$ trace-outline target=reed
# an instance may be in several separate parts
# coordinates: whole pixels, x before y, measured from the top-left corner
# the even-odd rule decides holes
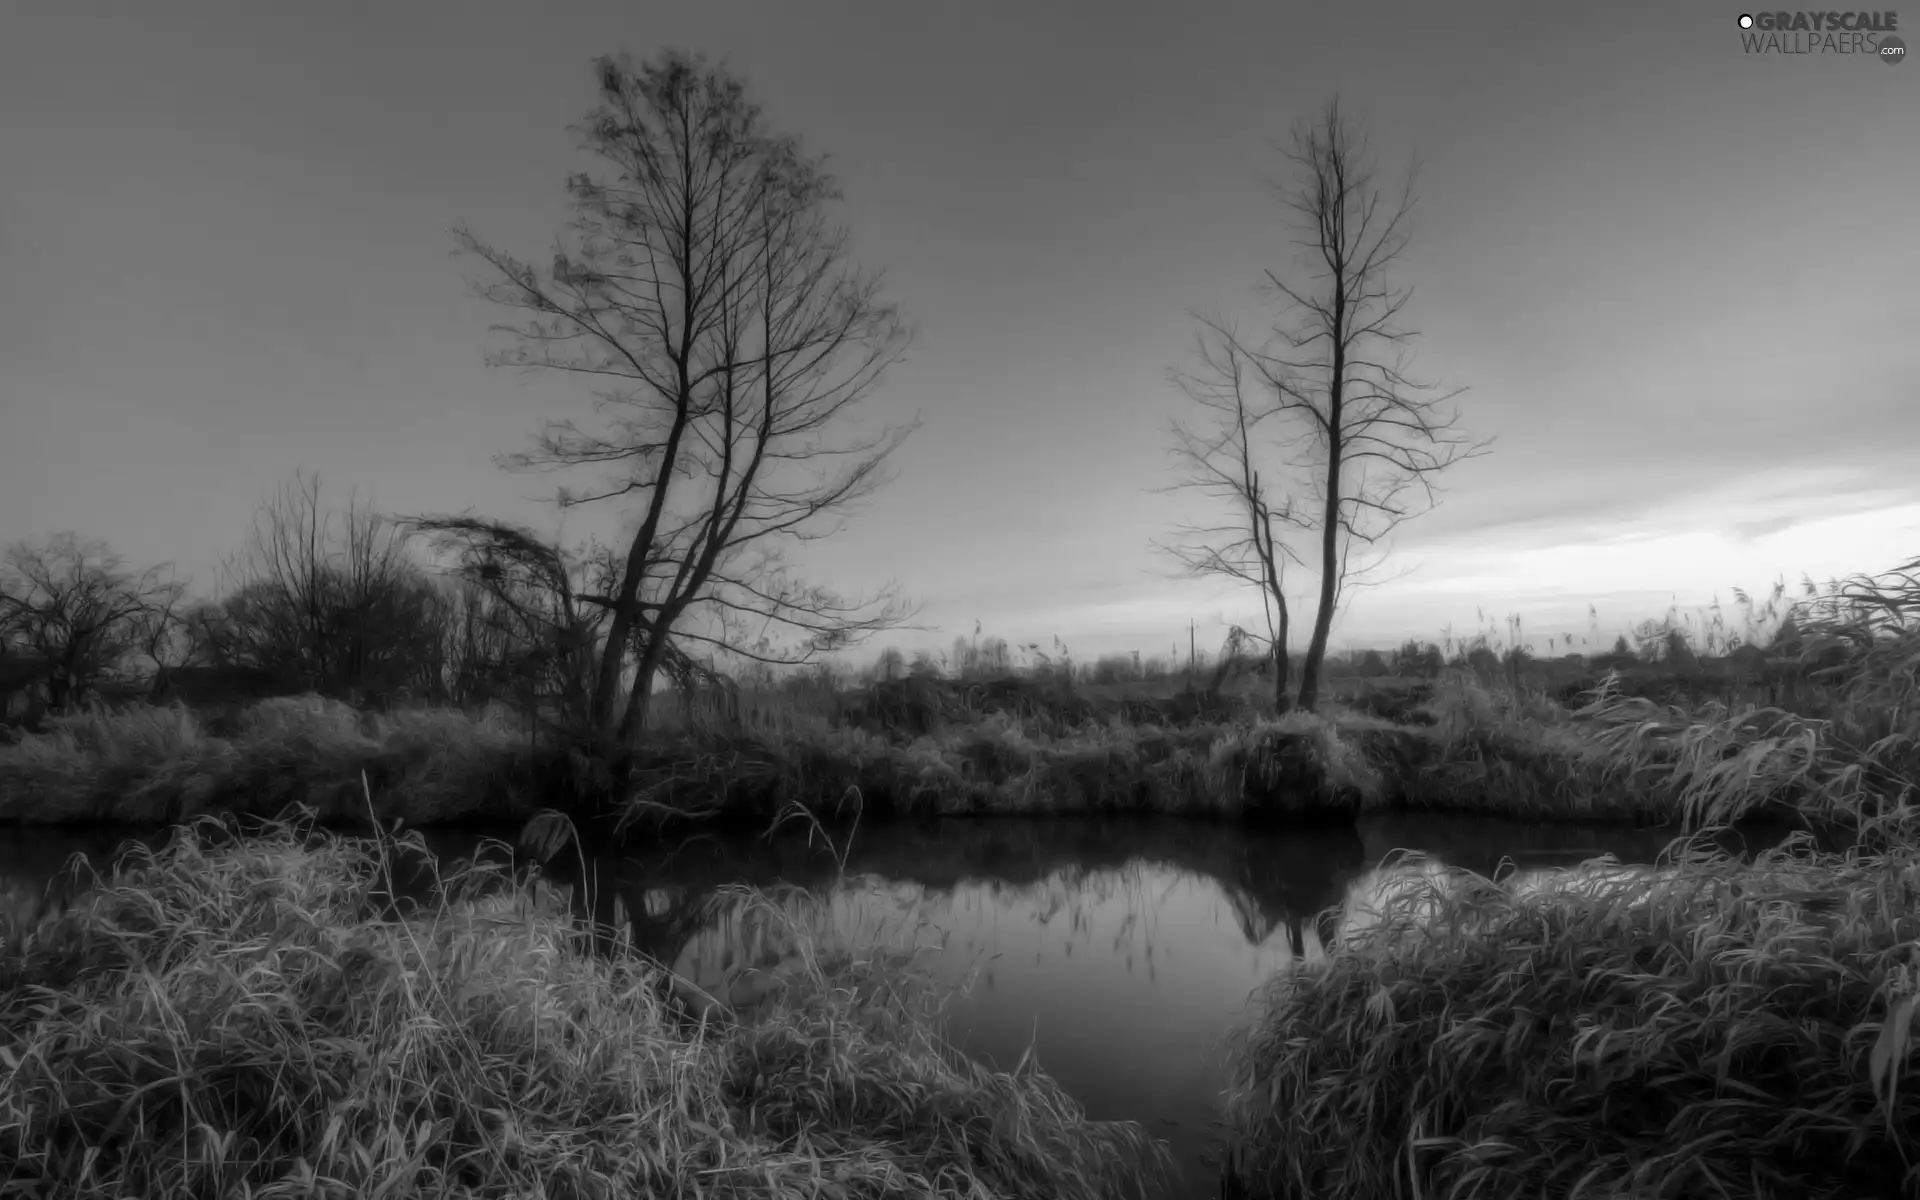
[[[857,797],[863,811],[963,815],[1090,815],[1144,813],[1223,819],[1351,817],[1367,810],[1410,808],[1530,819],[1712,825],[1756,816],[1793,817],[1849,829],[1911,806],[1920,751],[1920,631],[1885,628],[1865,634],[1826,676],[1817,713],[1706,701],[1684,706],[1623,694],[1611,675],[1573,711],[1536,689],[1449,670],[1400,721],[1331,705],[1322,712],[1175,721],[1132,700],[1109,712],[1057,687],[969,685],[949,696],[939,680],[911,679],[867,697],[777,693],[738,698],[728,719],[681,710],[646,739],[627,778],[564,745],[529,743],[521,732],[450,709],[369,715],[314,697],[268,701],[244,712],[228,736],[215,736],[184,708],[74,715],[0,749],[0,822],[166,824],[204,814],[276,815],[295,803],[314,808],[325,822],[357,822],[361,773],[375,781],[381,820],[421,825],[527,818],[546,806],[614,813],[623,827],[734,819],[761,825],[795,804],[826,818]],[[1831,638],[1808,653],[1833,657]]]
[[[1102,1196],[1147,1194],[1166,1159],[1136,1126],[1092,1121],[1037,1068],[995,1073],[955,1054],[940,1036],[937,1003],[912,964],[886,954],[818,954],[748,1018],[719,1024],[690,1022],[666,999],[658,969],[620,945],[596,956],[549,891],[480,865],[437,881],[429,900],[398,903],[389,882],[398,857],[430,858],[416,836],[365,841],[277,823],[250,833],[209,820],[182,827],[161,851],[137,851],[60,913],[24,924],[0,914],[0,1176],[8,1193],[80,1197],[325,1196]]]
[[[86,712],[52,720],[48,729],[0,747],[0,821],[39,824],[107,823],[161,827],[203,815],[273,816],[294,805],[310,806],[327,823],[360,823],[362,773],[371,778],[379,795],[380,819],[417,825],[528,816],[550,797],[553,776],[565,774],[565,753],[535,748],[501,723],[451,710],[405,710],[390,715],[359,712],[341,703],[309,696],[267,700],[243,710],[229,737],[211,734],[202,718],[180,705]]]
[[[1912,951],[1920,930],[1920,849],[1822,857],[1801,837],[1746,864],[1715,852],[1679,850],[1659,875],[1589,870],[1510,889],[1484,879],[1402,886],[1378,922],[1309,969],[1276,976],[1255,999],[1250,1023],[1235,1035],[1236,1068],[1226,1110],[1232,1151],[1228,1191],[1242,1197],[1688,1196],[1801,1197],[1920,1195],[1920,1095],[1902,1083],[1920,970]]]
[[[1771,707],[1731,708],[1715,701],[1692,707],[1661,705],[1604,687],[1575,715],[1609,759],[1609,774],[1633,787],[1670,795],[1690,828],[1723,825],[1752,815],[1788,811],[1841,827],[1860,828],[1907,821],[1920,791],[1920,628],[1904,628],[1879,637],[1863,637],[1853,657],[1833,670],[1834,687],[1818,716]]]

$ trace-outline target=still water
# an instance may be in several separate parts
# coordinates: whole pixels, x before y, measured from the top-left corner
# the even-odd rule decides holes
[[[1350,884],[1395,849],[1421,849],[1449,863],[1488,873],[1505,857],[1523,868],[1569,865],[1605,852],[1628,862],[1651,862],[1668,840],[1665,832],[1609,826],[1537,825],[1480,818],[1380,815],[1352,825],[1277,832],[1178,820],[950,820],[860,826],[838,846],[843,860],[802,836],[686,839],[619,856],[575,860],[555,873],[605,921],[624,918],[637,946],[715,994],[741,1000],[788,958],[764,913],[748,910],[729,885],[783,889],[781,919],[804,925],[828,945],[912,944],[924,948],[923,966],[951,990],[948,1031],[967,1052],[1010,1069],[1028,1052],[1097,1118],[1133,1118],[1170,1144],[1180,1164],[1180,1195],[1213,1195],[1212,1134],[1225,1073],[1219,1045],[1255,988],[1271,974],[1322,952],[1313,917],[1343,899]],[[122,838],[111,834],[0,829],[0,893],[38,892],[76,851],[103,867]],[[479,836],[439,832],[427,838],[443,860],[472,853]]]

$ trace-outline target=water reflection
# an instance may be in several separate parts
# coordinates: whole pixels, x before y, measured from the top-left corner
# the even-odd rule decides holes
[[[1649,862],[1667,842],[1666,832],[1587,826],[1532,826],[1487,819],[1374,815],[1353,826],[1285,832],[1172,820],[953,820],[865,825],[840,845],[844,860],[805,837],[686,838],[621,855],[563,855],[549,870],[602,925],[624,928],[635,946],[731,1004],[750,1005],[792,964],[793,943],[778,926],[791,921],[828,949],[884,943],[922,946],[924,967],[953,989],[948,1030],[965,1050],[1009,1069],[1028,1051],[1098,1118],[1135,1118],[1172,1144],[1189,1194],[1212,1195],[1207,1152],[1224,1072],[1217,1048],[1253,989],[1274,972],[1322,952],[1313,917],[1342,902],[1354,882],[1395,848],[1422,849],[1449,863],[1488,873],[1505,857],[1524,867],[1567,865],[1606,851],[1628,862]],[[0,830],[0,881],[43,882],[76,850],[103,861],[117,837]],[[442,861],[473,853],[478,836],[435,832],[427,838]],[[739,884],[781,895],[778,921],[742,902]]]
[[[844,861],[802,839],[722,841],[703,837],[632,854],[556,864],[555,877],[589,898],[598,923],[627,928],[635,946],[731,1004],[748,1004],[776,983],[791,954],[765,917],[731,896],[729,884],[784,890],[783,913],[826,949],[918,945],[925,968],[950,989],[949,1032],[968,1053],[1009,1069],[1030,1051],[1097,1118],[1135,1118],[1169,1141],[1196,1188],[1209,1176],[1203,1160],[1224,1074],[1217,1052],[1222,1035],[1259,982],[1319,947],[1310,929],[1312,914],[1339,901],[1349,880],[1366,867],[1364,842],[1351,827],[1287,834],[1172,821],[954,820],[861,827],[844,846]]]

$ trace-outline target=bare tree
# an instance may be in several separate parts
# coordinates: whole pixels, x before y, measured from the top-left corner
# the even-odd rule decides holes
[[[1259,469],[1264,435],[1272,433],[1281,411],[1277,401],[1260,391],[1258,374],[1234,331],[1218,321],[1203,319],[1195,350],[1201,365],[1197,371],[1175,371],[1172,379],[1201,414],[1199,424],[1174,418],[1172,454],[1183,475],[1168,491],[1190,490],[1224,503],[1232,516],[1222,525],[1180,525],[1175,541],[1157,544],[1193,575],[1226,577],[1252,585],[1261,593],[1267,645],[1275,670],[1273,701],[1278,712],[1288,708],[1290,610],[1283,586],[1287,563],[1299,561],[1289,545],[1275,534],[1276,521],[1284,528],[1300,526],[1291,498],[1277,498]]]
[[[1456,431],[1457,414],[1445,408],[1461,391],[1439,395],[1406,375],[1407,345],[1415,335],[1397,323],[1412,293],[1388,282],[1410,237],[1414,171],[1394,195],[1379,187],[1365,126],[1344,116],[1336,97],[1317,119],[1297,125],[1288,158],[1298,178],[1275,186],[1280,200],[1301,228],[1294,244],[1305,253],[1304,279],[1292,285],[1269,270],[1270,298],[1293,313],[1292,323],[1276,326],[1268,346],[1256,349],[1234,341],[1239,353],[1258,376],[1276,416],[1304,427],[1306,453],[1289,464],[1309,470],[1313,484],[1311,521],[1318,536],[1319,600],[1297,697],[1301,708],[1315,707],[1330,627],[1341,596],[1379,562],[1351,563],[1354,547],[1373,552],[1401,522],[1435,504],[1437,477],[1447,466],[1484,452],[1492,441],[1471,442]]]
[[[408,556],[406,531],[351,496],[338,512],[323,503],[320,477],[302,472],[260,507],[242,552],[225,566],[230,590],[216,611],[196,610],[191,623],[193,634],[206,645],[215,664],[254,667],[327,694],[367,700],[404,690],[431,694],[439,688],[443,672],[439,654],[447,600]]]
[[[444,655],[447,672],[447,694],[455,704],[475,708],[502,699],[513,700],[525,711],[538,712],[540,685],[520,669],[531,664],[535,649],[518,635],[515,607],[501,601],[486,582],[462,575],[451,583],[452,615],[445,629]]]
[[[435,550],[455,556],[453,572],[462,584],[457,621],[450,623],[450,659],[459,666],[455,692],[468,702],[489,695],[493,686],[505,683],[520,704],[537,716],[542,704],[556,707],[563,727],[578,728],[585,724],[609,610],[583,600],[585,590],[607,591],[612,563],[602,560],[598,570],[521,526],[474,516],[416,516],[406,520],[410,531],[430,539]]]
[[[911,337],[894,308],[879,300],[879,281],[848,266],[846,236],[826,221],[838,189],[821,160],[804,157],[796,139],[772,133],[736,78],[702,60],[672,51],[637,70],[626,57],[596,61],[600,103],[582,131],[586,147],[612,175],[569,180],[574,220],[547,270],[517,261],[460,229],[461,245],[493,269],[480,295],[528,315],[524,324],[498,327],[517,342],[490,362],[560,372],[593,383],[608,426],[590,433],[567,421],[546,424],[531,451],[504,459],[510,469],[608,468],[606,483],[584,493],[560,489],[562,507],[616,498],[633,502],[635,523],[608,593],[581,597],[606,608],[610,617],[590,700],[591,725],[606,740],[630,744],[645,723],[652,686],[677,638],[764,660],[796,663],[906,620],[893,590],[853,600],[791,580],[777,551],[781,541],[830,534],[828,522],[884,483],[883,463],[911,428],[858,433],[849,419]],[[774,648],[768,629],[799,639],[791,649]]]
[[[10,547],[0,568],[0,638],[22,657],[42,663],[37,681],[45,687],[47,708],[57,712],[72,709],[141,650],[163,645],[165,628],[185,589],[179,581],[161,578],[164,566],[133,573],[102,541],[84,541],[71,533],[60,533],[37,545],[21,541]]]

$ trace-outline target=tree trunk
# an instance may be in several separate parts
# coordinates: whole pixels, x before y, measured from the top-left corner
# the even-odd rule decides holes
[[[1272,512],[1264,504],[1257,473],[1253,473],[1249,507],[1253,514],[1253,533],[1262,563],[1265,589],[1276,607],[1278,620],[1269,623],[1269,631],[1272,636],[1270,651],[1274,661],[1275,678],[1274,705],[1276,714],[1283,714],[1291,708],[1287,693],[1290,671],[1289,654],[1290,610],[1285,597],[1280,574],[1281,554],[1272,533]]]
[[[65,714],[69,709],[78,689],[75,674],[67,664],[61,663],[56,665],[46,678],[46,685],[48,697],[47,710],[52,713]]]
[[[1282,714],[1290,710],[1291,704],[1288,694],[1290,678],[1290,663],[1287,649],[1290,615],[1284,596],[1278,596],[1278,612],[1277,635],[1273,645],[1275,680],[1274,702],[1276,713]]]
[[[1328,452],[1325,505],[1323,520],[1320,595],[1313,631],[1304,664],[1298,706],[1311,713],[1317,708],[1319,678],[1337,598],[1339,581],[1340,481],[1343,451],[1342,436],[1344,376],[1344,339],[1347,333],[1343,303],[1345,277],[1336,271],[1334,282],[1336,292],[1333,327],[1333,353],[1327,426]]]
[[[635,745],[642,730],[650,708],[651,684],[665,658],[667,640],[664,635],[656,633],[641,656],[619,731],[619,745],[624,750]],[[669,623],[663,619],[655,629],[663,628]]]
[[[1298,705],[1311,713],[1317,708],[1319,675],[1325,652],[1336,595],[1337,549],[1335,542],[1337,527],[1330,527],[1323,536],[1322,581],[1318,609],[1303,669]]]
[[[589,714],[589,725],[594,737],[611,740],[617,732],[614,713],[624,649],[630,640],[637,615],[635,608],[623,599],[615,605],[594,686]]]

